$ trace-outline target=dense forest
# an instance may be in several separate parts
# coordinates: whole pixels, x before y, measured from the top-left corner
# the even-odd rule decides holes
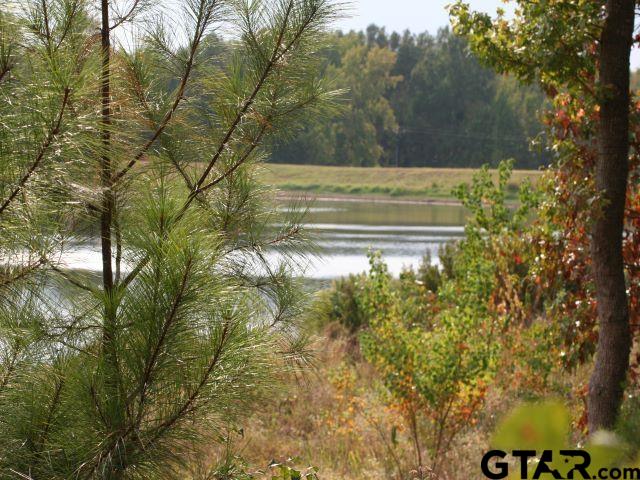
[[[443,27],[435,36],[425,33],[387,33],[384,29],[371,24],[365,32],[334,33],[331,39],[331,47],[326,49],[326,76],[344,91],[344,107],[327,117],[310,119],[303,132],[291,141],[274,148],[272,161],[277,162],[361,166],[442,167],[477,167],[487,163],[495,165],[504,158],[515,158],[518,168],[534,168],[548,163],[550,156],[542,147],[546,143],[539,138],[543,129],[541,118],[545,97],[537,86],[527,86],[482,66],[468,48],[466,40]]]

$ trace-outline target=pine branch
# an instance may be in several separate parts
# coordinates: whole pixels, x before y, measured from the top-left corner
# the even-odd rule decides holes
[[[54,393],[49,409],[48,413],[47,418],[44,424],[44,428],[41,434],[39,439],[39,443],[40,443],[38,452],[42,452],[48,436],[52,421],[56,411],[60,405],[61,397],[62,390],[65,384],[64,379],[60,379],[56,384]]]
[[[155,367],[166,338],[170,329],[177,317],[178,310],[182,302],[187,286],[190,274],[192,270],[193,262],[189,257],[182,276],[180,286],[172,304],[171,308],[164,322],[160,336],[155,346],[147,364],[144,370],[138,390],[140,394],[136,424],[140,424],[144,410],[144,404],[147,391],[152,381],[153,373]],[[137,390],[131,393],[131,397],[137,395]]]
[[[116,286],[120,281],[121,277],[122,253],[123,255],[122,240],[122,233],[118,211],[116,211],[114,217],[114,230],[116,246],[115,265],[115,282]]]
[[[250,244],[238,245],[225,251],[225,255],[229,255],[239,251],[243,251],[256,250],[256,251],[263,250],[269,247],[275,246],[279,244],[295,238],[300,232],[302,228],[298,225],[294,225],[288,230],[267,241],[259,243],[255,242]]]
[[[203,188],[195,190],[191,192],[176,218],[176,222],[180,221],[189,208],[194,199],[198,198],[199,194],[213,187],[228,177],[244,163],[259,144],[261,138],[266,131],[266,125],[264,125],[259,134],[238,162],[232,167],[215,180]],[[125,278],[121,284],[121,288],[126,288],[137,276],[147,264],[150,258],[148,257],[143,258]]]
[[[280,48],[286,31],[288,21],[294,2],[290,0],[286,11],[284,20],[278,34],[278,38],[270,59],[263,71],[252,92],[234,119],[210,161],[189,195],[178,216],[177,220],[181,219],[188,209],[193,201],[199,194],[204,183],[234,134],[238,126],[259,93],[276,64],[280,61],[300,39],[312,21],[317,12],[317,9],[310,13],[303,23],[297,30],[293,38],[281,52]],[[247,154],[227,172],[217,179],[206,185],[207,190],[226,178],[241,165],[256,147],[266,128],[266,122],[262,128],[258,139],[254,140]],[[123,287],[129,285],[146,265],[149,259],[146,257],[141,260],[127,276],[123,282]]]
[[[9,206],[17,196],[41,164],[47,151],[53,143],[60,132],[62,122],[70,97],[70,88],[65,88],[61,107],[54,125],[53,129],[50,130],[39,150],[33,162],[25,174],[20,180],[15,188],[9,196],[0,206],[0,214],[2,214]]]
[[[201,193],[213,187],[219,183],[224,180],[232,174],[242,165],[243,165],[260,143],[261,140],[267,130],[268,124],[265,123],[261,128],[258,134],[250,146],[241,157],[232,167],[222,174],[217,178],[208,184],[200,188],[195,194]]]
[[[113,25],[110,26],[110,30],[113,30],[129,20],[134,15],[137,8],[141,0],[135,0],[129,11],[124,15],[120,16]]]
[[[102,410],[98,396],[94,385],[92,384],[90,387],[90,392],[91,398],[93,402],[94,407],[101,421],[106,428],[109,425],[105,416]]]
[[[200,395],[201,391],[209,380],[211,374],[218,364],[229,332],[229,324],[225,323],[219,345],[214,354],[198,385],[178,411],[159,426],[155,434],[145,446],[147,448],[158,440],[170,429],[189,412],[193,410],[195,403]]]
[[[81,289],[94,294],[98,294],[98,290],[90,286],[85,284],[78,280],[74,278],[72,274],[61,269],[55,265],[51,263],[46,259],[43,259],[43,263],[49,263],[51,270],[58,274],[67,281],[71,284]]]
[[[40,259],[33,263],[26,266],[22,267],[18,273],[9,278],[4,278],[0,284],[0,288],[3,288],[13,283],[22,279],[39,268],[45,263],[45,259]]]
[[[205,33],[216,5],[215,1],[206,12],[201,11],[204,6],[204,1],[201,1],[197,23],[188,59],[173,103],[157,127],[153,135],[120,172],[117,173],[113,181],[116,183],[131,170],[153,145],[169,124],[184,97],[188,82],[193,69],[195,58],[202,39]]]
[[[206,384],[211,374],[219,362],[226,339],[229,332],[229,327],[226,323],[223,328],[221,340],[211,360],[198,385],[178,411],[159,426],[151,439],[145,443],[140,445],[143,450],[147,450],[150,446],[156,442],[186,414],[192,407],[199,396],[202,389]],[[113,439],[109,448],[105,451],[99,453],[86,477],[91,478],[94,473],[98,470],[102,458],[110,458],[113,453],[119,446],[123,442],[132,434],[136,431],[137,424],[131,423],[123,432]],[[94,399],[97,408],[99,403],[96,395]],[[87,465],[80,466],[79,471]]]
[[[47,42],[47,46],[50,47],[52,42],[51,30],[50,29],[48,10],[47,4],[47,0],[41,0],[41,5],[42,9],[44,26],[45,30],[45,38]]]
[[[73,22],[79,10],[79,0],[75,0],[73,4],[71,11],[68,17],[65,17],[65,21],[63,30],[54,48],[54,52],[57,51],[64,42],[71,29]]]
[[[8,365],[5,373],[2,377],[2,379],[0,382],[0,393],[7,386],[15,370],[16,365],[18,357],[20,353],[20,349],[16,346],[13,346],[12,351],[11,358]]]
[[[250,95],[245,101],[236,116],[215,153],[196,184],[196,189],[200,189],[203,184],[220,157],[227,145],[229,143],[242,119],[254,102],[258,94],[261,90],[269,75],[276,64],[291,47],[293,42],[288,45],[281,54],[279,54],[280,48],[286,31],[289,18],[294,5],[294,1],[290,0],[280,29],[276,43],[271,56],[259,79]],[[301,35],[300,31],[296,33]]]

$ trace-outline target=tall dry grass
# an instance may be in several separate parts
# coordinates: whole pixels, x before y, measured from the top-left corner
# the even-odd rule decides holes
[[[407,423],[386,392],[373,368],[361,358],[356,338],[340,326],[334,324],[326,327],[315,343],[317,356],[314,367],[300,375],[287,378],[277,395],[241,431],[233,434],[231,450],[243,458],[249,471],[255,472],[265,470],[270,461],[283,462],[293,458],[292,463],[300,467],[316,466],[321,480],[411,480],[415,479],[466,480],[482,478],[480,471],[480,460],[488,448],[490,435],[498,421],[517,401],[496,387],[489,396],[477,423],[464,430],[441,460],[437,474],[425,469],[421,476],[416,470],[416,456]],[[209,452],[209,460],[220,459],[225,452]],[[422,434],[426,438],[428,433],[424,424]],[[210,480],[226,477],[205,477]],[[266,472],[263,478],[272,478]]]

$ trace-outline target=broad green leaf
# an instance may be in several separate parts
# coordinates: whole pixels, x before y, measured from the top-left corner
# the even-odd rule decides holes
[[[492,439],[492,446],[498,448],[509,451],[515,449],[530,449],[538,451],[547,449],[558,450],[566,446],[570,427],[570,418],[567,410],[560,402],[550,401],[549,402],[525,404],[515,409],[498,427]]]

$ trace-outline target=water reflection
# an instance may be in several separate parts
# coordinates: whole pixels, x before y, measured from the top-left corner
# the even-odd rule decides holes
[[[417,264],[426,253],[430,253],[434,262],[438,263],[438,250],[445,243],[463,236],[464,231],[463,227],[466,217],[465,211],[461,206],[449,205],[367,202],[330,202],[316,201],[309,211],[307,228],[313,232],[316,243],[320,249],[320,257],[311,261],[304,275],[314,279],[329,279],[364,271],[368,269],[367,251],[371,250],[380,250],[392,273],[396,275],[405,267]]]

